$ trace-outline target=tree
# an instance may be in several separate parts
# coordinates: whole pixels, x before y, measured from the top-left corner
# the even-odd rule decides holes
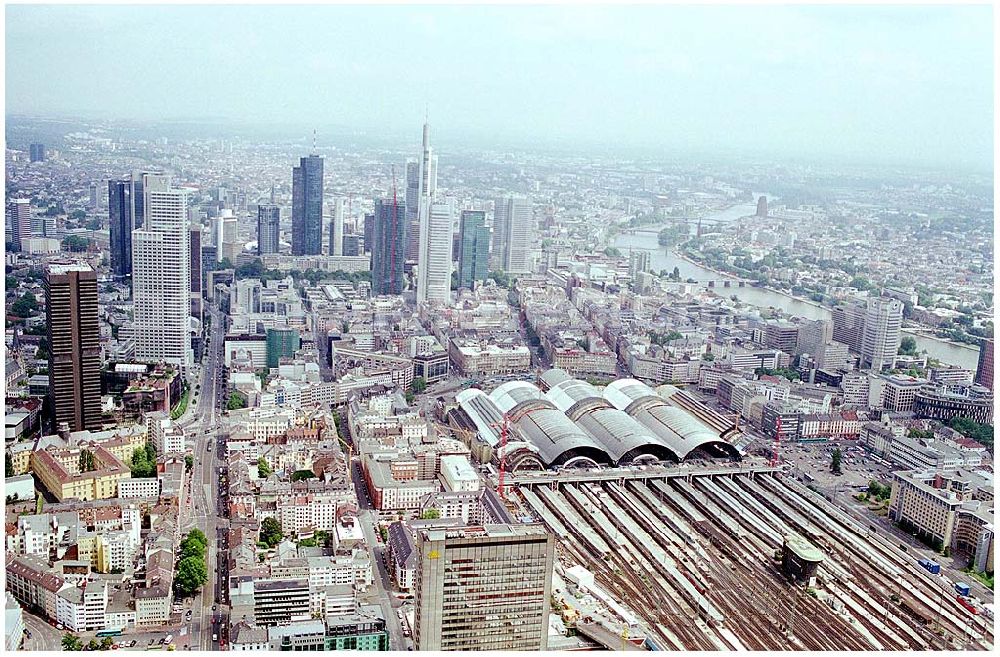
[[[150,478],[156,476],[156,455],[155,448],[151,443],[147,443],[145,447],[136,449],[133,453],[131,464],[131,472],[133,478]]]
[[[103,637],[100,643],[100,650],[110,650],[114,644],[114,640],[110,637]]]
[[[405,391],[404,396],[405,400],[408,405],[413,404],[415,397],[414,393],[411,391]]]
[[[423,393],[426,389],[427,385],[426,380],[422,377],[415,377],[411,384],[411,389],[414,393],[418,394]]]
[[[39,305],[34,295],[30,292],[27,292],[11,305],[8,310],[8,314],[23,318],[28,317],[37,312]]]
[[[841,464],[842,456],[839,447],[834,449],[831,460],[831,472],[836,475],[841,474]]]
[[[5,454],[5,478],[14,477],[14,471],[12,461],[9,455]]]
[[[181,542],[179,547],[181,558],[196,557],[204,560],[207,547],[207,539],[202,531],[195,529],[188,533],[186,537]]]
[[[193,469],[194,460],[192,455],[185,455],[185,468],[188,473]]]
[[[263,456],[259,458],[257,463],[258,477],[262,478],[266,478],[272,474],[272,470],[267,462]]]
[[[621,257],[621,252],[618,248],[611,246],[604,249],[604,254],[608,257]]]
[[[86,645],[85,650],[90,651],[94,651],[98,650],[99,646],[98,642],[94,639],[90,639]]]
[[[949,421],[948,426],[963,435],[984,445],[992,451],[994,439],[994,427],[991,425],[978,423],[969,418],[963,417],[956,417]]]
[[[420,519],[435,519],[440,518],[440,511],[434,508],[430,508],[421,513]]]
[[[672,271],[670,276],[672,280],[679,281],[680,281],[681,277],[679,267],[675,266]]]
[[[191,556],[183,557],[178,563],[175,579],[175,591],[182,597],[188,597],[194,595],[207,580],[208,578],[207,568],[203,557]]]
[[[69,251],[77,252],[86,251],[90,245],[90,241],[88,238],[84,238],[77,235],[68,235],[62,242],[62,248]]]
[[[80,451],[78,467],[80,472],[90,472],[96,469],[94,453],[89,450],[85,449]]]
[[[910,336],[904,336],[901,340],[898,352],[900,355],[917,356],[917,348],[915,339]]]
[[[708,362],[711,362],[715,360],[715,355],[711,352],[706,352],[702,354],[701,359]]]
[[[314,478],[317,478],[314,472],[310,470],[305,469],[303,470],[297,470],[293,472],[290,478],[292,482]]]
[[[79,651],[83,649],[83,642],[75,635],[68,632],[62,636],[61,643],[63,650],[68,651]]]
[[[270,548],[272,548],[280,542],[283,536],[282,528],[279,521],[272,517],[267,517],[262,521],[260,536],[260,540]]]
[[[246,397],[238,391],[233,391],[230,395],[227,404],[227,410],[234,410],[246,408],[248,402]]]

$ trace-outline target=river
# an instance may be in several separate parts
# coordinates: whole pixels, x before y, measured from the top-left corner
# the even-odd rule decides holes
[[[829,308],[794,298],[786,294],[769,289],[749,286],[739,288],[734,277],[713,271],[679,256],[670,248],[661,247],[658,242],[658,226],[643,226],[644,230],[654,231],[617,235],[614,244],[624,255],[630,250],[642,250],[650,252],[650,267],[655,271],[678,269],[682,279],[692,278],[700,282],[717,281],[714,291],[724,297],[736,296],[740,301],[761,308],[777,308],[790,315],[812,319],[831,319],[832,313]],[[924,336],[907,333],[916,339],[918,351],[926,351],[929,356],[943,362],[974,370],[978,363],[978,347],[957,344]],[[705,220],[715,222],[727,222],[756,213],[756,202],[738,205],[705,216]],[[733,280],[732,287],[726,288],[720,284],[725,280]]]

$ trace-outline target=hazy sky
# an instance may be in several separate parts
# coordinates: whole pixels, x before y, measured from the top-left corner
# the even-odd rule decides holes
[[[550,7],[126,6],[6,6],[6,107],[8,113],[97,115],[139,119],[224,117],[255,122],[346,126],[418,133],[427,104],[438,145],[464,135],[493,140],[497,146],[534,140],[605,147],[651,145],[675,152],[750,152],[993,169],[993,24],[991,7],[840,7],[716,6]]]

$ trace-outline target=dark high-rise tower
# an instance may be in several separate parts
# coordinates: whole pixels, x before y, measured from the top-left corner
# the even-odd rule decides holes
[[[190,226],[190,267],[191,315],[202,322],[203,316],[203,308],[202,299],[203,291],[202,284],[203,280],[202,273],[202,241],[203,233],[201,224],[195,224]]]
[[[994,339],[984,339],[981,344],[975,382],[992,390],[994,386],[993,362],[994,358]]]
[[[101,405],[101,358],[98,313],[97,274],[86,263],[54,263],[49,266],[45,283],[47,328],[50,348],[49,361],[50,392],[55,423],[67,422],[71,430],[99,430],[102,424]]]
[[[38,143],[31,143],[29,147],[29,156],[30,162],[45,162],[45,148],[44,144]]]
[[[364,230],[363,234],[364,246],[364,251],[367,253],[371,253],[373,249],[374,239],[375,213],[366,213],[364,216]]]
[[[273,204],[258,205],[257,239],[258,243],[258,254],[262,255],[267,254],[278,253],[280,244],[279,239],[280,207]]]
[[[395,202],[391,199],[381,199],[376,201],[373,231],[372,260],[372,294],[377,295],[401,294],[403,289],[403,272],[406,255],[406,215],[404,202]]]
[[[485,212],[465,210],[461,212],[459,247],[459,287],[472,289],[475,281],[484,281],[487,275],[488,268],[490,233],[485,224]]]
[[[111,268],[114,278],[119,281],[130,281],[132,272],[132,241],[133,219],[132,187],[131,180],[108,180],[109,221],[111,261]]]
[[[300,159],[300,166],[293,168],[292,236],[292,255],[318,255],[322,253],[323,185],[323,159],[317,155],[311,155]]]
[[[768,211],[767,200],[766,196],[759,196],[757,203],[756,217],[768,217]]]

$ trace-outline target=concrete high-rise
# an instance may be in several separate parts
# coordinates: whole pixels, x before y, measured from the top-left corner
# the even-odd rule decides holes
[[[190,297],[191,291],[190,234],[187,209],[187,192],[172,188],[169,176],[153,174],[143,174],[145,226],[133,232],[133,287],[136,360],[150,362],[163,361],[184,367],[189,366],[193,360],[190,337]]]
[[[238,226],[237,219],[232,209],[223,208],[212,220],[213,243],[216,247],[217,262],[227,259],[235,266],[237,256],[243,251],[238,239]]]
[[[258,255],[279,253],[280,247],[280,206],[273,204],[258,205],[257,233]]]
[[[344,199],[338,196],[334,201],[330,227],[329,236],[329,245],[328,254],[338,256],[343,255],[344,218]]]
[[[29,146],[29,156],[30,162],[44,162],[46,157],[44,144],[38,143],[31,143]]]
[[[867,300],[861,351],[861,367],[880,371],[884,369],[891,368],[901,343],[901,330],[903,315],[903,303],[897,299],[883,298],[876,298]]]
[[[832,311],[833,331],[833,340],[848,345],[856,354],[861,352],[864,334],[864,327],[867,308],[865,303],[856,300],[834,307]]]
[[[763,218],[768,216],[768,209],[767,200],[766,196],[761,195],[758,199],[757,203],[756,216]]]
[[[406,161],[405,170],[405,198],[407,211],[406,216],[406,236],[407,244],[406,255],[408,260],[416,262],[419,252],[419,222],[420,174],[420,161],[413,159]]]
[[[395,202],[391,199],[376,200],[373,227],[372,262],[372,295],[386,295],[401,294],[403,290],[403,274],[406,251],[405,233],[406,235],[405,204]]]
[[[994,348],[994,339],[990,338],[982,340],[975,379],[976,383],[993,390],[994,386],[994,374],[993,370]]]
[[[49,388],[55,424],[66,422],[72,431],[89,430],[100,430],[102,423],[101,400],[101,354],[98,306],[97,273],[86,263],[52,263],[48,268],[45,285],[47,330],[49,345]]]
[[[21,250],[24,241],[31,238],[32,234],[30,200],[21,198],[22,199],[14,199],[7,204],[10,228],[10,240],[15,251]]]
[[[324,160],[317,155],[300,158],[300,165],[293,168],[292,219],[292,255],[320,255],[322,250],[323,192]]]
[[[432,201],[426,205],[421,222],[420,251],[416,291],[418,303],[438,302],[447,303],[450,299],[451,275],[452,271],[453,221],[455,210],[455,199],[448,198]],[[426,204],[427,198],[421,200]]]
[[[488,525],[480,527],[460,527],[444,529],[421,529],[417,531],[416,552],[414,639],[416,650],[495,650],[528,651],[546,650],[554,554],[554,537],[540,525]]]
[[[487,278],[488,268],[490,237],[489,229],[486,224],[484,211],[464,210],[461,214],[459,234],[459,287],[473,289],[475,281],[483,281]]]
[[[530,272],[529,254],[531,247],[533,223],[533,210],[529,199],[517,196],[510,196],[496,199],[494,205],[493,242],[493,253],[499,268],[508,273],[521,274]]]

